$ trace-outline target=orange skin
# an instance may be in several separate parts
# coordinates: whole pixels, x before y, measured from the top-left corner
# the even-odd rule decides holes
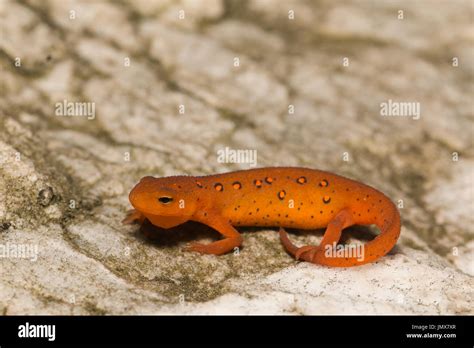
[[[209,254],[222,255],[242,245],[242,237],[233,226],[280,226],[280,238],[287,251],[298,259],[318,264],[335,267],[347,267],[365,264],[376,260],[388,253],[397,242],[401,227],[400,216],[398,210],[388,197],[370,186],[327,172],[305,168],[289,167],[273,167],[238,171],[228,173],[198,177],[188,176],[177,176],[160,178],[144,177],[130,192],[129,199],[134,208],[123,222],[130,223],[147,219],[154,225],[163,228],[170,228],[191,220],[206,224],[224,236],[221,240],[209,244],[191,243],[185,250]],[[376,238],[364,245],[363,257],[352,255],[329,255],[325,252],[338,243],[343,229],[355,224],[365,225],[374,224],[378,226],[381,232]],[[326,227],[324,236],[319,246],[304,246],[299,248],[291,243],[283,227],[303,229],[316,229]]]

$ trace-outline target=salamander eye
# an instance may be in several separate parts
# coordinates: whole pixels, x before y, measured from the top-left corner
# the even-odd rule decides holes
[[[172,202],[173,200],[173,198],[171,197],[163,196],[158,198],[158,201],[163,204],[168,204]]]

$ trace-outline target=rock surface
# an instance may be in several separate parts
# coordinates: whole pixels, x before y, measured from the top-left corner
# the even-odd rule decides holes
[[[290,314],[385,313],[408,314],[473,314],[474,289],[473,118],[473,69],[472,4],[468,1],[393,2],[361,1],[331,2],[258,0],[240,1],[205,0],[108,2],[104,1],[0,1],[0,309],[4,314],[265,313]],[[349,269],[332,269],[294,261],[284,251],[274,230],[242,229],[245,247],[238,253],[215,257],[182,252],[183,245],[192,240],[211,241],[217,233],[193,223],[168,231],[158,231],[151,240],[133,226],[123,226],[120,222],[129,208],[127,193],[141,176],[184,174],[199,175],[250,167],[248,163],[219,163],[216,151],[226,148],[258,150],[258,166],[299,165],[334,171],[379,188],[399,204],[403,222],[401,239],[392,252],[377,263]],[[382,117],[380,104],[388,101],[420,103],[420,117]],[[292,238],[300,244],[317,243],[322,233],[295,232]],[[60,105],[86,103],[85,113],[67,117]],[[347,233],[349,240],[370,237],[371,231],[352,228]]]

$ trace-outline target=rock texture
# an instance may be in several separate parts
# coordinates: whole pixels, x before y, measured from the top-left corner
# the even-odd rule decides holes
[[[263,313],[315,314],[362,313],[473,314],[474,289],[473,120],[473,69],[472,4],[468,1],[359,1],[333,2],[257,0],[241,1],[202,0],[198,1],[0,1],[0,309],[4,314]],[[258,150],[258,166],[297,165],[329,170],[363,181],[384,191],[399,204],[403,220],[402,237],[390,255],[373,264],[351,269],[332,269],[293,261],[283,250],[275,230],[242,229],[245,245],[241,252],[217,257],[184,253],[181,248],[191,240],[211,241],[218,234],[194,223],[146,237],[136,226],[123,226],[120,222],[129,207],[127,192],[144,175],[207,174],[249,167],[248,163],[219,163],[216,151],[225,148]],[[381,116],[381,104],[388,101],[420,103],[420,118]],[[295,232],[292,238],[300,244],[317,243],[322,233]],[[345,234],[349,240],[371,238],[370,229],[352,228]],[[86,103],[85,114],[57,110],[68,103]]]

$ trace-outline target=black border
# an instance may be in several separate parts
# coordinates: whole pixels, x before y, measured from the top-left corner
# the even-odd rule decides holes
[[[195,346],[201,344],[209,345],[238,344],[285,344],[293,346],[297,344],[309,344],[314,347],[318,344],[343,345],[369,344],[384,345],[414,344],[431,346],[440,344],[452,346],[462,345],[472,347],[474,323],[473,316],[2,316],[0,320],[0,347],[6,348],[18,345],[51,346],[62,344],[98,344],[130,345],[183,344]],[[35,324],[56,324],[56,341],[50,342],[45,338],[18,338],[18,326],[26,323]],[[407,338],[408,333],[456,333],[456,338],[448,338],[436,339],[432,338],[414,339]],[[413,329],[412,325],[439,325],[455,325],[456,329],[428,330],[424,331]]]

